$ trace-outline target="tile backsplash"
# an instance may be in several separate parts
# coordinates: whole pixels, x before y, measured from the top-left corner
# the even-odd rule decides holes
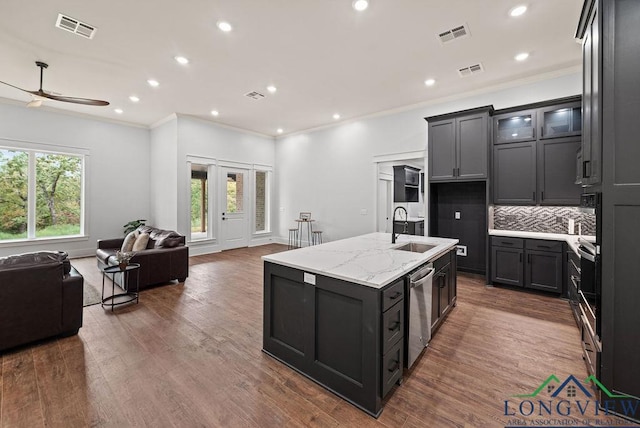
[[[568,230],[568,220],[573,219],[575,223],[575,233],[578,234],[578,223],[581,223],[581,230],[583,235],[595,235],[595,215],[585,213],[574,207],[536,206],[493,206],[493,228],[500,230],[513,230],[533,232],[552,233],[561,233],[566,234]]]

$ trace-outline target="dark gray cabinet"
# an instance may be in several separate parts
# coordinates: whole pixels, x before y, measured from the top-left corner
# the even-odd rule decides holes
[[[455,306],[457,299],[456,258],[456,250],[454,249],[434,261],[434,266],[435,272],[432,281],[432,317],[431,321],[432,329],[432,335],[441,324],[444,319],[451,309]]]
[[[411,235],[415,235],[424,236],[424,220],[410,220],[406,221],[398,220],[394,220],[394,233]]]
[[[601,127],[601,111],[602,99],[601,95],[602,55],[602,41],[600,31],[602,19],[599,12],[598,2],[591,0],[590,10],[584,10],[581,19],[585,21],[582,25],[584,34],[582,47],[583,55],[583,77],[582,124],[583,131],[582,136],[582,185],[598,185],[601,181],[602,140]]]
[[[536,181],[536,141],[527,142],[493,145],[493,200],[495,204],[508,205],[533,205],[537,202]]]
[[[401,166],[394,166],[394,202],[419,202],[420,184],[420,170],[414,167],[403,165]]]
[[[491,276],[492,282],[497,283],[534,289],[556,293],[563,293],[563,274],[564,270],[563,255],[563,243],[554,241],[538,240],[503,237],[492,237],[491,244],[491,250],[492,258],[491,263],[492,269]]]
[[[481,180],[487,178],[488,168],[489,132],[489,117],[493,110],[491,106],[481,108],[426,118],[429,123],[428,134],[429,166],[429,181],[434,182],[442,182],[462,180]]]
[[[404,277],[379,290],[320,275],[311,275],[316,284],[309,283],[309,274],[297,269],[265,262],[264,277],[263,350],[286,364],[303,373],[372,415],[378,415],[382,408],[382,399],[402,376],[404,352],[404,298],[405,288]]]
[[[493,237],[491,241],[491,278],[492,282],[522,287],[524,286],[524,273],[523,266],[524,244],[522,239],[510,238]]]
[[[580,97],[573,97],[559,100],[535,104],[536,109],[523,106],[519,110],[496,114],[494,121],[493,168],[492,172],[493,202],[497,204],[518,205],[578,205],[581,188],[577,181],[576,158],[578,151],[581,147],[581,130]],[[513,130],[511,136],[506,135],[506,129]],[[512,128],[506,126],[510,123],[514,124]],[[540,125],[536,133],[536,123]],[[533,128],[529,130],[529,124],[533,124]]]
[[[496,114],[493,119],[494,127],[494,144],[501,144],[536,140],[536,119],[537,117],[536,110],[533,109],[500,114]]]
[[[582,108],[580,102],[567,103],[551,106],[538,109],[538,121],[540,129],[538,139],[544,139],[575,136],[580,136],[582,132]]]
[[[638,163],[640,148],[638,141],[640,109],[640,93],[637,82],[640,65],[640,46],[637,35],[640,18],[640,2],[632,0],[590,0],[585,2],[576,37],[584,38],[584,75],[585,107],[590,106],[590,114],[585,116],[584,127],[590,126],[591,134],[583,146],[583,165],[586,171],[585,183],[592,186],[587,192],[602,192],[602,209],[597,214],[597,238],[601,248],[601,300],[599,316],[601,323],[600,339],[602,346],[601,358],[596,355],[596,374],[601,383],[614,394],[640,397],[640,372],[638,362],[640,351],[640,312],[637,307],[640,300],[638,249],[638,220],[640,216],[640,169]],[[613,412],[623,413],[624,399],[610,398],[601,393],[600,400],[607,400]],[[640,413],[636,411],[627,416],[640,422]]]
[[[538,158],[537,162],[538,192],[538,203],[542,205],[579,205],[580,200],[581,188],[576,182],[576,174],[575,167],[577,153],[581,146],[581,139],[571,138],[560,138],[537,141]]]

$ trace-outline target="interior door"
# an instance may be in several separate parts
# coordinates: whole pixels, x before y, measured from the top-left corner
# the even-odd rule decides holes
[[[220,198],[219,210],[220,228],[220,245],[222,250],[243,247],[248,245],[249,239],[249,213],[250,209],[249,202],[249,195],[250,191],[249,180],[249,169],[223,167],[219,169],[221,175],[219,192]]]
[[[391,182],[390,180],[378,179],[378,207],[377,211],[378,217],[378,232],[391,233],[391,211],[392,207]]]

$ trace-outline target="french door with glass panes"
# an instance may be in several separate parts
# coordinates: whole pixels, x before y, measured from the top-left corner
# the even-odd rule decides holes
[[[249,170],[240,168],[230,167],[220,167],[219,193],[220,201],[218,206],[220,230],[219,239],[220,246],[222,250],[247,246],[249,241],[250,231],[250,195],[251,189],[249,181]]]

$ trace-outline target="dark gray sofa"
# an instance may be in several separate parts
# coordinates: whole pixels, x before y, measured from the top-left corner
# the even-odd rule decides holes
[[[179,282],[184,282],[188,276],[189,255],[185,237],[173,231],[164,230],[148,226],[140,226],[137,231],[149,234],[150,238],[146,249],[136,252],[129,263],[140,263],[140,268],[132,272],[127,284],[133,284],[135,280],[138,274],[140,290],[152,285],[166,283],[175,280]],[[106,267],[119,265],[114,254],[121,249],[124,238],[119,238],[98,240],[96,254],[98,267],[102,269]],[[117,284],[122,285],[122,275],[118,274],[114,276]]]
[[[84,278],[70,264],[66,253],[44,251],[40,252],[28,253],[0,258],[0,351],[54,336],[67,336],[76,334],[82,325],[83,297]]]

